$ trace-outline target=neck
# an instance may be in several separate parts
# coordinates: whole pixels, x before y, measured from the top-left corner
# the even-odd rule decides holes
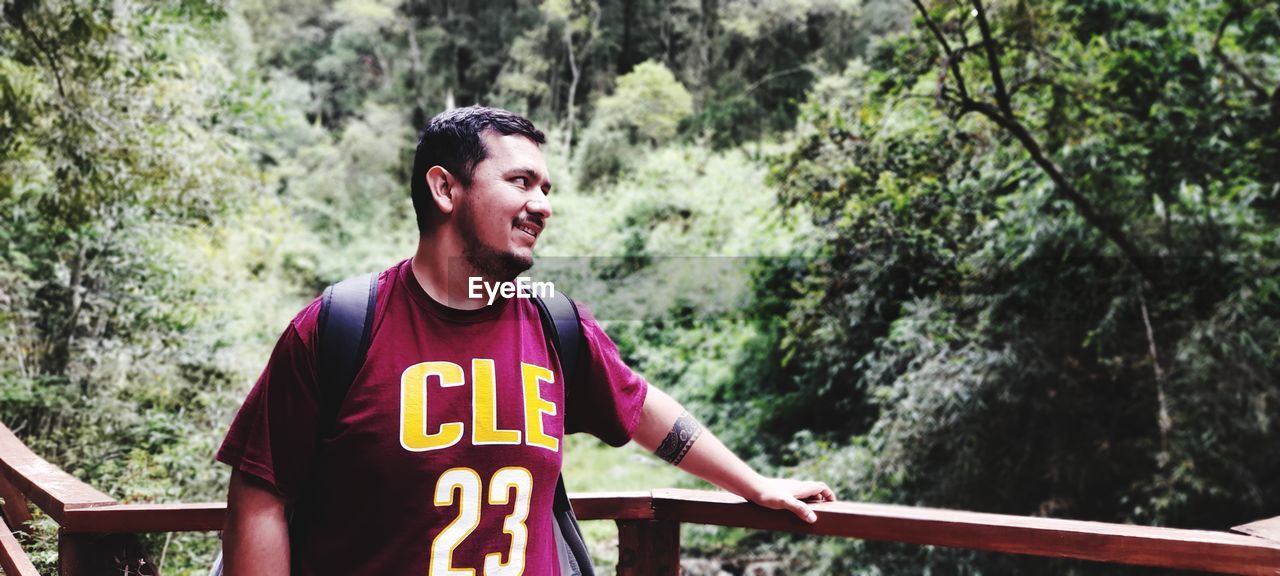
[[[431,298],[449,307],[461,310],[472,310],[484,307],[488,303],[484,297],[469,298],[469,277],[481,275],[462,259],[462,241],[456,235],[437,232],[420,236],[419,242],[411,263],[413,274],[418,283]]]

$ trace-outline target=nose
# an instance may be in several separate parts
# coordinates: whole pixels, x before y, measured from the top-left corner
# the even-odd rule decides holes
[[[548,196],[544,194],[538,194],[536,198],[532,199],[526,203],[525,208],[527,212],[541,216],[544,220],[552,217],[552,207]]]

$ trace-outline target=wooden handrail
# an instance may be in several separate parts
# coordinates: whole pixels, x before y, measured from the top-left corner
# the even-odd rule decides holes
[[[636,491],[634,492],[612,492],[570,493],[569,495],[575,515],[579,520],[650,520],[655,519],[652,492]]]
[[[788,512],[763,509],[724,492],[670,489],[647,492],[571,494],[571,498],[581,520],[659,521],[702,524],[942,546],[979,550],[1158,567],[1274,576],[1280,569],[1280,543],[1258,537],[1233,533],[980,513],[894,505],[837,502],[813,504],[819,518],[815,524],[805,524]],[[63,528],[70,532],[128,532],[220,530],[225,506],[221,503],[164,505],[142,504],[86,508],[68,512]]]
[[[223,528],[226,504],[222,502],[161,504],[114,504],[65,511],[60,527],[65,531],[72,533],[127,533],[217,531]],[[570,493],[576,515],[581,520],[650,520],[655,518],[652,492],[611,492],[607,493]]]
[[[1049,518],[1017,516],[879,504],[837,502],[813,504],[819,518],[813,525],[805,524],[790,514],[762,509],[728,493],[681,490],[660,490],[653,492],[655,518],[685,522],[941,546],[1039,556],[1069,558],[1114,563],[1226,573],[1275,576],[1280,573],[1280,542],[1225,532],[1154,527]]]
[[[1280,516],[1276,517],[1257,521],[1232,528],[1232,530],[1242,533],[1280,543]]]
[[[130,533],[218,531],[223,530],[226,506],[223,502],[205,503],[149,504],[120,504],[67,511],[60,527],[68,533]]]
[[[62,523],[65,511],[91,507],[111,505],[116,502],[108,496],[84,483],[34,454],[6,426],[0,425],[0,469],[10,484],[57,522]]]
[[[814,504],[818,522],[806,525],[789,512],[763,509],[725,492],[667,489],[649,492],[577,493],[569,495],[580,520],[617,520],[620,550],[619,575],[673,573],[678,570],[680,523],[691,523],[898,542],[1157,567],[1253,575],[1280,575],[1280,516],[1235,528],[1244,534],[980,513],[894,505],[842,502]],[[223,528],[225,503],[169,504],[120,504],[31,453],[7,428],[0,424],[0,494],[13,501],[25,496],[60,524],[60,570],[65,574],[95,572],[87,566],[124,555],[141,558],[136,540],[122,539],[123,535],[145,532],[214,531]],[[25,571],[30,564],[5,525],[0,524],[0,564],[8,574],[35,574]],[[25,502],[7,502],[3,511],[10,524],[24,522]]]

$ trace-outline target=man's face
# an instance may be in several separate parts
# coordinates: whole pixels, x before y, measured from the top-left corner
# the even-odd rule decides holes
[[[475,166],[470,187],[463,190],[457,210],[457,224],[464,243],[463,256],[467,264],[477,272],[493,280],[510,280],[533,265],[533,247],[551,215],[551,208],[548,196],[551,184],[543,153],[535,142],[521,135],[504,135],[491,131],[486,131],[480,135],[487,151],[487,157]]]

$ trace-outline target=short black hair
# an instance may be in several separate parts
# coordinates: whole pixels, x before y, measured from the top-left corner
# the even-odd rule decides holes
[[[462,186],[470,186],[475,167],[488,156],[480,135],[486,130],[493,130],[503,135],[520,134],[540,145],[546,142],[545,135],[526,118],[506,110],[480,106],[471,106],[444,111],[431,119],[423,131],[416,150],[412,174],[411,194],[420,233],[424,233],[428,225],[428,216],[433,213],[434,205],[431,200],[431,192],[426,182],[426,173],[434,166],[441,166],[461,182]]]

